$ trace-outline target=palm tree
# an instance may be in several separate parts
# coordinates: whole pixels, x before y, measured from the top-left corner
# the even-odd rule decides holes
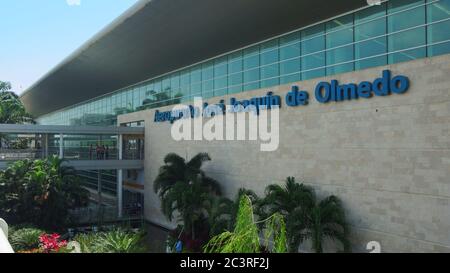
[[[297,252],[299,246],[304,239],[303,234],[298,231],[305,229],[303,217],[298,217],[305,215],[305,213],[312,209],[314,205],[314,193],[312,189],[302,184],[295,183],[295,177],[288,177],[284,186],[273,184],[266,187],[266,196],[260,203],[259,213],[262,218],[264,218],[275,213],[280,213],[285,218],[286,224],[288,244],[290,252]]]
[[[205,206],[211,195],[220,195],[220,186],[214,179],[207,177],[201,169],[204,162],[211,160],[208,154],[204,153],[200,153],[195,156],[188,162],[177,154],[171,153],[164,158],[164,165],[160,168],[159,173],[154,182],[154,191],[160,196],[162,211],[170,221],[172,220],[174,212],[178,211],[180,220],[183,222],[186,231],[191,233],[192,239],[196,239],[195,228],[197,223],[202,220],[206,220],[207,214],[205,210]]]
[[[33,123],[33,120],[30,114],[26,110],[19,98],[14,92],[5,90],[1,90],[0,95],[0,124],[14,124]],[[8,88],[4,87],[3,89]]]
[[[258,223],[255,221],[253,205],[251,198],[244,194],[240,197],[238,211],[236,215],[236,220],[233,231],[226,231],[212,238],[204,248],[204,252],[209,253],[258,253],[263,250],[267,250],[276,253],[284,253],[287,251],[286,242],[286,230],[284,221],[282,216],[277,213],[262,221],[260,223],[264,224],[264,244],[261,244],[260,235],[260,231],[258,228]],[[272,245],[268,242],[272,239],[273,243]]]
[[[305,239],[311,239],[313,249],[318,253],[323,253],[323,241],[326,239],[336,240],[342,244],[344,252],[351,252],[350,243],[348,237],[349,231],[341,201],[337,197],[332,195],[315,204],[313,208],[307,214],[295,212],[292,217],[304,218],[306,223],[300,226],[306,226],[302,232],[302,237]]]
[[[19,98],[14,92],[10,91],[12,85],[8,82],[4,82],[0,81],[0,124],[15,124],[34,123],[32,116],[28,113]],[[4,134],[0,134],[0,149],[2,146],[2,142],[6,140]]]
[[[337,197],[331,196],[318,203],[313,189],[303,184],[296,183],[294,177],[288,177],[284,186],[276,185],[269,185],[266,189],[266,196],[261,202],[259,215],[263,217],[279,212],[283,216],[286,222],[287,238],[290,252],[297,252],[300,244],[306,240],[311,239],[313,244],[313,249],[318,253],[323,252],[322,242],[327,238],[341,242],[346,252],[350,250],[348,238],[348,226],[346,222],[344,210],[340,201]]]
[[[259,203],[259,199],[257,195],[252,191],[247,189],[241,188],[236,195],[233,201],[225,197],[211,196],[209,200],[206,207],[208,214],[208,220],[210,228],[210,235],[212,236],[217,235],[225,231],[232,231],[235,225],[236,220],[239,209],[240,201],[244,195],[250,198],[251,202],[256,205]]]

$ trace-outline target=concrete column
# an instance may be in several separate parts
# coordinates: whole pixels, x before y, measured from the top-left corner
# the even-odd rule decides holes
[[[117,202],[118,214],[118,218],[122,218],[123,214],[123,171],[124,170],[120,169],[118,170],[117,171]]]
[[[49,134],[43,134],[44,139],[43,142],[44,154],[44,158],[48,158],[49,150]]]
[[[97,184],[98,190],[97,188],[98,194],[98,198],[99,206],[103,205],[102,204],[102,183],[101,170],[98,170],[98,186]]]
[[[118,168],[117,173],[117,200],[118,216],[120,219],[123,215],[123,170]],[[118,160],[123,160],[123,136],[120,134],[118,137],[117,149],[118,155]]]
[[[64,149],[63,145],[63,142],[64,138],[62,133],[60,134],[59,147],[59,158],[62,159],[64,158],[63,147]]]
[[[117,145],[118,153],[118,160],[122,160],[123,158],[123,135],[118,135],[118,141]]]

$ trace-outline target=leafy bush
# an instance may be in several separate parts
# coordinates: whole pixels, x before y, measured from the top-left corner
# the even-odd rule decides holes
[[[40,241],[39,239],[41,235],[45,233],[45,232],[39,229],[33,228],[24,228],[16,230],[12,229],[9,234],[9,240],[11,245],[16,252],[21,251],[26,251],[39,248]]]
[[[111,231],[107,232],[84,234],[77,235],[73,240],[80,244],[80,249],[82,253],[138,253],[145,252],[146,249],[143,243],[144,234],[140,232],[139,233],[118,229]]]
[[[287,230],[287,238],[290,252],[297,252],[300,244],[309,239],[312,243],[313,250],[318,253],[323,252],[323,243],[325,239],[330,239],[341,243],[345,252],[351,251],[348,236],[349,232],[345,214],[341,201],[335,196],[330,196],[322,200],[317,200],[314,190],[307,186],[295,182],[295,178],[288,177],[284,186],[275,184],[267,186],[265,198],[260,203],[259,215],[263,217],[275,213],[280,213],[286,222]]]
[[[37,227],[52,230],[57,230],[64,227],[68,220],[68,210],[87,205],[89,196],[88,191],[82,188],[74,169],[62,166],[63,161],[56,157],[51,157],[43,160],[25,160],[15,162],[5,170],[0,172],[0,217],[5,218],[9,223],[13,224],[30,223]]]
[[[231,200],[225,197],[215,196],[211,196],[205,207],[208,214],[208,224],[210,228],[210,235],[213,236],[217,235],[225,231],[230,231],[234,228],[240,204],[241,197],[245,195],[249,197],[252,203],[257,206],[260,201],[257,195],[252,191],[241,187],[233,200]]]
[[[207,216],[205,205],[212,195],[220,195],[220,185],[213,179],[207,176],[201,168],[203,163],[211,160],[208,154],[204,153],[200,153],[195,156],[189,161],[176,154],[172,153],[166,156],[164,160],[164,165],[160,168],[159,173],[154,182],[154,191],[160,196],[162,212],[171,222],[176,211],[179,213],[178,223],[184,225],[185,232],[191,236],[192,240],[197,240],[201,232],[197,229],[198,225],[203,226]]]
[[[204,248],[204,251],[208,253],[259,253],[262,251],[267,251],[277,253],[287,253],[286,229],[283,217],[279,214],[275,214],[260,222],[265,222],[264,235],[264,244],[262,244],[259,235],[260,231],[254,218],[254,213],[251,199],[247,195],[243,195],[240,200],[239,210],[237,216],[235,227],[233,232],[227,231],[220,234],[212,238]]]

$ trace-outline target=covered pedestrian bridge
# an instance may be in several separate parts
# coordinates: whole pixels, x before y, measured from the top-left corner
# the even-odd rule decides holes
[[[0,169],[5,169],[9,162],[26,159],[39,159],[51,156],[56,156],[65,160],[64,164],[73,167],[78,170],[90,170],[95,169],[106,170],[129,169],[139,169],[143,168],[144,147],[144,127],[129,127],[61,126],[37,125],[20,125],[0,124]]]
[[[63,165],[75,168],[83,184],[91,192],[91,200],[100,206],[94,206],[94,212],[100,207],[105,210],[111,211],[112,219],[122,219],[127,216],[129,210],[140,217],[143,206],[141,199],[144,185],[143,171],[144,149],[144,127],[113,127],[79,126],[28,125],[0,124],[0,170],[4,170],[13,162],[27,159],[31,160],[42,159],[52,156],[56,156],[64,160]],[[80,211],[79,215],[94,215],[85,220],[88,222],[98,218],[97,212],[91,213]],[[136,214],[136,206],[140,211]]]

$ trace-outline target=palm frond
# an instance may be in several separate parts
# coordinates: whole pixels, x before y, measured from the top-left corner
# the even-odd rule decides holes
[[[195,156],[186,164],[188,168],[194,170],[200,170],[204,162],[209,161],[211,160],[210,156],[206,153],[200,153]]]

